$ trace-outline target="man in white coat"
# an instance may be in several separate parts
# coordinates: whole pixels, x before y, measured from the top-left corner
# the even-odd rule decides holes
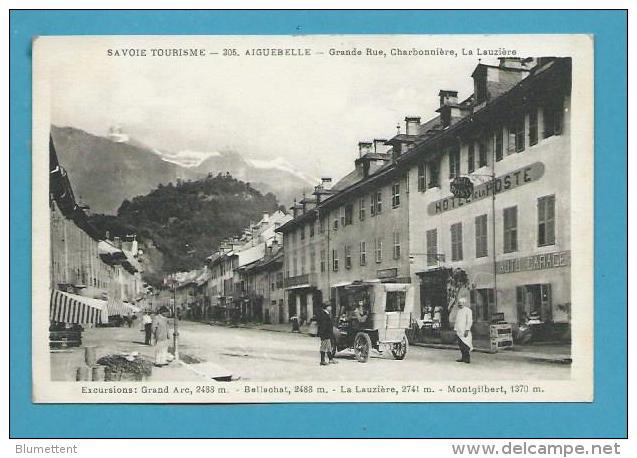
[[[470,352],[473,348],[472,343],[472,339],[471,328],[473,323],[472,310],[466,306],[466,299],[462,298],[458,302],[458,308],[454,327],[457,337],[459,348],[461,352],[461,358],[456,361],[470,364]]]

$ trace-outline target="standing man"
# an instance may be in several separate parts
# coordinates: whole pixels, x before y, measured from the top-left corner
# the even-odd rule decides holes
[[[471,328],[473,323],[472,310],[466,306],[466,299],[462,298],[458,300],[458,309],[454,327],[454,331],[456,332],[459,348],[461,352],[461,358],[456,361],[470,364],[470,352],[473,348],[472,343],[472,339]]]
[[[338,363],[333,358],[332,340],[333,336],[333,325],[331,313],[331,305],[323,303],[321,307],[323,309],[316,315],[318,328],[317,333],[320,340],[320,354],[321,358],[320,365],[325,367],[328,363],[334,364]],[[329,363],[325,361],[325,357],[327,353]]]
[[[142,320],[143,329],[145,333],[145,344],[147,345],[151,345],[152,327],[152,321],[153,321],[148,311],[149,310],[146,310],[143,315]]]

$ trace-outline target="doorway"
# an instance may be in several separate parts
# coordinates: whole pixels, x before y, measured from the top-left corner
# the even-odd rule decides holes
[[[532,284],[517,287],[517,300],[518,322],[524,322],[531,320],[538,320],[543,323],[552,320],[552,309],[551,284]]]

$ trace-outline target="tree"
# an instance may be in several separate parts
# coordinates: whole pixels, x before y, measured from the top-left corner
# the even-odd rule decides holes
[[[461,291],[465,289],[469,288],[469,283],[468,276],[465,270],[460,268],[449,269],[447,280],[447,287],[448,309],[450,309],[457,304]]]

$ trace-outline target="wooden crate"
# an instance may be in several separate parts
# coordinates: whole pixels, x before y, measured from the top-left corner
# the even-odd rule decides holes
[[[502,324],[493,324],[489,326],[489,332],[490,338],[508,337],[512,336],[512,326],[508,323],[504,323]]]
[[[501,350],[509,349],[513,347],[513,340],[509,335],[508,337],[494,337],[490,339],[490,351],[495,353]]]

